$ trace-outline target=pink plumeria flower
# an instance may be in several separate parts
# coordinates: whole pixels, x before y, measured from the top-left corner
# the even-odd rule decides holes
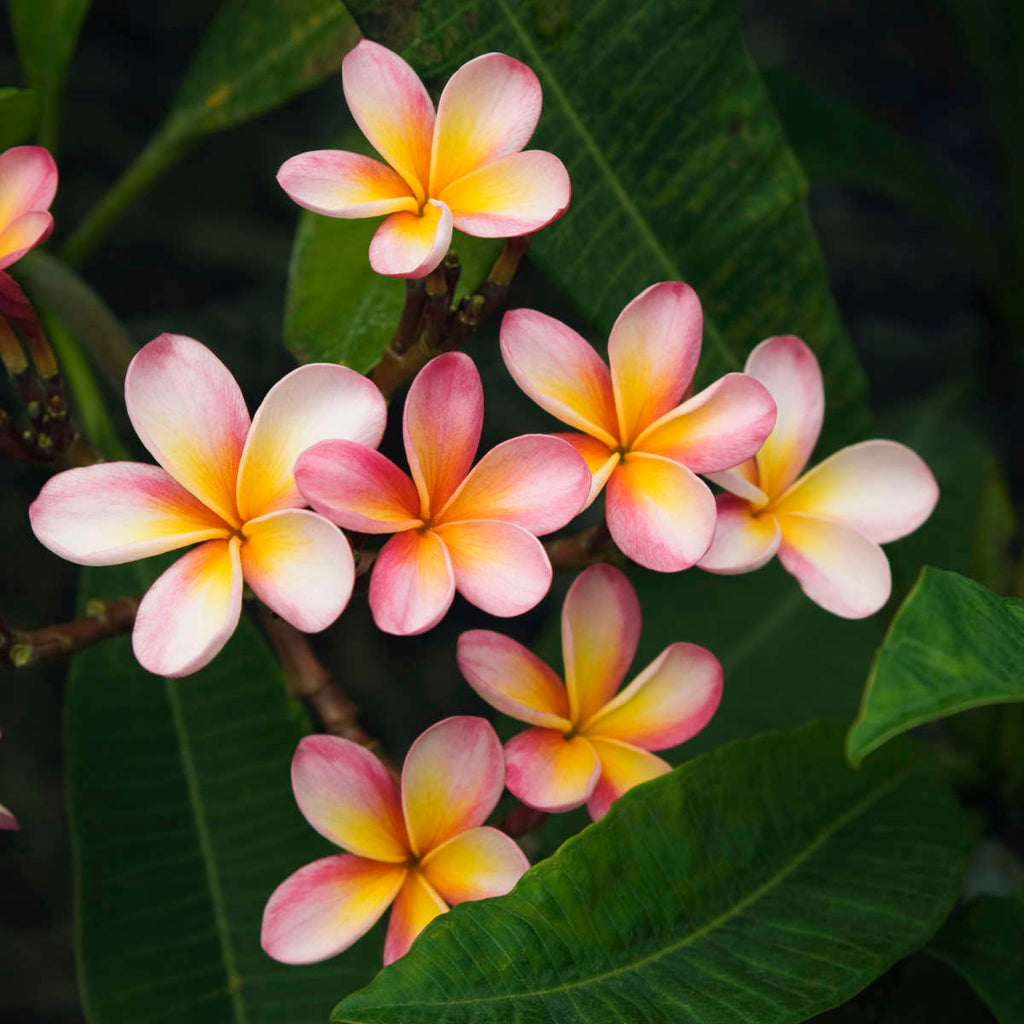
[[[776,428],[755,457],[732,470],[711,477],[729,493],[718,495],[718,525],[713,545],[698,565],[705,570],[726,574],[744,573],[763,566],[776,554],[810,599],[829,611],[845,618],[862,618],[880,610],[891,593],[889,562],[879,545],[911,533],[929,517],[938,499],[938,485],[924,461],[906,446],[887,440],[870,440],[841,449],[801,477],[822,428],[825,392],[818,362],[809,347],[796,336],[777,336],[763,341],[750,354],[744,370],[767,386],[778,406]]]
[[[476,237],[510,237],[534,232],[561,215],[570,203],[569,177],[559,158],[540,150],[522,151],[536,128],[543,100],[536,75],[524,64],[501,53],[489,53],[466,63],[452,76],[441,95],[436,115],[430,96],[411,67],[398,54],[364,39],[344,58],[342,74],[345,97],[357,125],[385,162],[345,151],[325,150],[299,154],[282,164],[276,179],[289,196],[303,208],[333,217],[358,218],[387,215],[371,241],[369,255],[372,268],[383,275],[422,278],[438,266],[449,248],[453,227]]]
[[[121,461],[69,470],[50,479],[30,509],[31,526],[41,543],[62,557],[84,565],[118,564],[197,544],[159,577],[140,602],[133,634],[134,653],[145,669],[164,676],[182,676],[198,670],[215,656],[235,630],[241,613],[243,580],[266,605],[298,629],[312,633],[326,628],[345,608],[354,584],[354,561],[347,539],[327,520],[307,509],[294,483],[293,464],[301,451],[323,438],[342,437],[368,445],[378,445],[385,427],[386,405],[375,385],[350,369],[332,364],[310,364],[292,371],[271,389],[251,422],[239,385],[211,351],[192,338],[163,334],[142,348],[129,365],[125,383],[127,411],[138,436],[160,466]]]
[[[497,445],[473,468],[483,421],[483,389],[472,359],[459,352],[436,357],[418,374],[409,391],[403,414],[404,443],[412,479],[377,451],[341,440],[322,442],[300,456],[295,470],[298,487],[313,508],[343,527],[363,533],[394,534],[377,556],[370,581],[369,600],[376,625],[385,632],[401,635],[419,634],[435,626],[445,615],[457,590],[469,601],[494,616],[517,616],[535,606],[549,590],[553,570],[538,536],[561,528],[581,510],[589,490],[590,475],[584,462],[568,443],[546,435],[524,435]]]
[[[58,172],[54,159],[45,148],[34,146],[21,146],[6,150],[0,157],[0,271],[13,264],[32,248],[46,240],[53,228],[53,218],[48,211],[57,190]]]
[[[623,573],[609,565],[598,565],[585,570],[570,587],[562,611],[562,644],[566,681],[517,641],[496,632],[477,630],[461,633],[457,647],[458,666],[474,690],[495,708],[532,726],[505,744],[507,786],[524,804],[548,812],[566,811],[586,803],[593,821],[602,817],[614,800],[636,785],[669,772],[672,766],[650,751],[675,747],[702,730],[717,709],[722,691],[722,666],[707,649],[690,643],[671,644],[624,689],[616,694],[635,655],[642,621],[636,593]]]
[[[715,529],[715,502],[710,488],[695,475],[727,469],[752,456],[774,425],[775,407],[766,389],[750,376],[732,372],[685,402],[701,350],[702,310],[695,291],[680,281],[652,285],[626,306],[614,324],[608,344],[610,368],[583,338],[559,321],[534,310],[520,309],[506,313],[501,328],[501,349],[507,368],[524,392],[549,413],[583,433],[560,434],[585,457],[593,474],[590,502],[607,486],[606,519],[612,538],[624,555],[647,568],[667,572],[688,569],[709,549]]]
[[[507,894],[530,865],[512,838],[484,824],[503,791],[505,773],[500,742],[489,723],[478,717],[451,717],[430,727],[411,745],[398,786],[378,759],[364,748],[346,739],[320,735],[303,738],[292,762],[292,784],[301,812],[320,834],[350,852],[317,860],[295,872],[275,890],[264,911],[261,944],[270,957],[289,964],[308,964],[332,957],[355,943],[393,903],[384,946],[384,964],[402,957],[425,926],[456,903]]]

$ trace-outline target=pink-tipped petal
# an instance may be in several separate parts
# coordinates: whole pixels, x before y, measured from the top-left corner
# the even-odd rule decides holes
[[[697,564],[701,569],[718,574],[738,574],[753,571],[765,565],[777,552],[781,539],[781,528],[772,514],[753,515],[750,503],[731,494],[720,494],[716,496],[717,518],[715,533],[711,547]]]
[[[447,911],[448,907],[440,896],[426,880],[421,872],[411,870],[393,903],[384,945],[384,966],[388,965],[405,955],[418,935],[434,918]]]
[[[589,740],[579,735],[567,740],[561,731],[543,728],[530,728],[513,737],[505,746],[506,784],[510,792],[530,807],[551,813],[559,813],[582,805],[588,800],[600,775],[600,762]]]
[[[223,520],[190,494],[160,467],[140,463],[114,462],[67,470],[50,478],[28,510],[33,531],[42,544],[60,556],[78,564],[95,565],[118,564],[166,552],[201,541],[231,536]]]
[[[607,812],[612,802],[633,787],[671,771],[671,765],[655,754],[629,744],[595,737],[592,742],[600,764],[600,777],[587,804],[589,814],[594,821],[600,820]]]
[[[16,262],[32,248],[46,239],[53,230],[53,218],[47,211],[30,211],[0,228],[0,270],[10,266]]]
[[[242,525],[237,515],[235,492],[239,464],[251,422],[238,384],[223,363],[207,347],[188,337],[164,333],[143,347],[132,360],[125,378],[125,394],[128,414],[140,439],[161,466],[185,488],[234,526]]]
[[[472,520],[440,525],[435,531],[447,547],[455,577],[456,589],[471,603],[492,615],[506,617],[521,615],[537,605],[549,590],[552,578],[552,567],[543,546],[531,532],[511,523],[493,520]]]
[[[782,538],[778,553],[782,565],[796,577],[804,593],[814,602],[836,615],[852,619],[862,618],[879,611],[888,599],[891,591],[890,567],[882,548],[862,534],[844,525],[815,517],[802,515],[779,515]]]
[[[567,733],[571,728],[566,687],[553,670],[517,641],[502,634],[486,630],[472,630],[461,633],[457,643],[457,661],[463,676],[474,690],[493,707],[521,721]]]
[[[14,814],[0,803],[0,831],[20,831],[20,825]]]
[[[432,531],[419,532],[410,530],[395,535],[383,547],[373,567],[369,589],[369,601],[375,623],[382,631],[395,635],[415,635],[433,628],[446,614],[454,598],[455,578],[450,557],[443,541]]]
[[[852,528],[878,544],[888,543],[914,531],[929,517],[939,498],[938,484],[925,462],[912,450],[898,443],[884,440],[872,440],[853,445],[838,451],[799,479],[772,507],[779,514],[793,512],[822,517]]]
[[[701,349],[702,333],[702,309],[694,289],[682,282],[664,282],[650,286],[625,307],[612,328],[608,349],[621,443],[628,446],[646,428],[678,405],[692,380]]]
[[[386,402],[377,387],[367,378],[346,367],[333,364],[321,363],[302,366],[282,378],[268,393],[254,416],[240,462],[236,492],[239,515],[246,520],[288,507],[301,507],[307,503],[297,488],[294,476],[295,462],[304,451],[321,441],[338,439],[376,448],[383,436],[387,417]]]
[[[529,308],[508,311],[503,317],[500,333],[501,352],[506,366],[518,385],[532,400],[561,421],[598,439],[611,448],[618,447],[618,426],[609,369],[594,350],[581,336],[557,319]]]
[[[423,517],[436,516],[470,471],[479,443],[483,420],[483,389],[480,376],[471,358],[463,353],[448,353],[433,359],[419,373],[411,385],[403,413],[403,440],[413,478],[419,492]]]
[[[586,434],[571,432],[560,432],[552,435],[569,443],[584,459],[591,474],[591,485],[589,494],[583,508],[584,510],[589,507],[604,488],[611,474],[621,457],[619,453],[608,448],[606,444]]]
[[[644,567],[664,572],[680,571],[693,565],[706,553],[713,539],[716,516],[715,500],[709,488],[687,468],[671,460],[641,453],[629,453],[612,473],[606,488],[606,513],[609,531],[616,544],[625,555]]]
[[[483,718],[472,716],[454,716],[437,723],[422,733],[412,745],[403,766],[401,787],[402,803],[410,844],[414,853],[423,856],[459,834],[482,824],[494,809],[504,788],[505,774],[501,744],[491,725]]]
[[[423,859],[422,872],[427,881],[450,906],[469,900],[476,900],[507,894],[530,867],[526,856],[512,838],[494,828],[478,827],[462,833],[434,850]]]
[[[541,86],[533,71],[523,63],[501,53],[488,53],[469,61],[455,72],[446,84],[439,101],[432,148],[430,180],[430,195],[438,195],[453,182],[498,159],[522,150],[534,132],[540,115],[542,100]]]
[[[759,474],[759,487],[771,498],[778,497],[798,476],[807,462],[820,434],[824,412],[824,390],[820,367],[811,349],[799,337],[786,335],[766,339],[753,349],[746,362],[745,371],[766,386],[778,407],[775,428],[756,457]]]
[[[571,720],[579,725],[585,722],[612,698],[625,677],[637,649],[641,626],[641,611],[636,592],[622,571],[609,565],[596,565],[587,569],[578,576],[567,592],[561,615],[562,647]]]
[[[49,208],[55,196],[58,180],[58,169],[52,156],[46,148],[35,146],[19,146],[7,150],[0,155],[0,229],[27,213],[45,211]]]
[[[343,90],[350,110],[359,128],[385,161],[401,175],[420,202],[425,201],[435,114],[432,101],[416,73],[399,55],[376,43],[364,39],[345,56],[342,65]]]
[[[301,207],[328,216],[347,219],[379,216],[401,211],[418,212],[419,206],[408,183],[388,165],[364,155],[336,150],[322,150],[298,154],[285,162],[277,172],[277,181],[290,198]]]
[[[261,946],[268,955],[279,962],[295,965],[315,963],[336,955],[349,947],[372,927],[396,897],[406,877],[405,865],[387,864],[345,853],[320,859],[298,870],[276,888],[265,907],[262,921]]]
[[[156,580],[141,600],[135,620],[132,639],[135,656],[144,669],[157,675],[174,678],[191,674],[208,664],[224,646],[237,626],[241,612],[243,581],[239,556],[239,540],[233,537],[229,540],[208,540],[181,557]]]
[[[313,828],[327,839],[356,854],[377,861],[405,865],[409,852],[398,786],[379,759],[364,747],[346,739],[325,735],[309,735],[300,740],[291,765],[291,781],[298,806]]]
[[[375,232],[369,247],[369,259],[372,269],[383,275],[404,278],[423,278],[438,266],[444,258],[451,243],[453,223],[451,210],[444,204],[432,199],[424,205],[422,213],[400,212],[389,215]]]
[[[311,633],[319,632],[335,621],[347,605],[354,585],[355,569],[351,548],[344,534],[325,518],[305,509],[285,509],[247,522],[243,528],[244,541],[240,554],[244,578],[259,599],[281,617],[301,631]]]

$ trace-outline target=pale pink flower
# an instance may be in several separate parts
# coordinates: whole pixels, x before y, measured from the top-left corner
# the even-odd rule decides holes
[[[0,271],[13,264],[32,248],[46,240],[53,228],[53,218],[48,211],[57,190],[58,172],[52,156],[45,148],[34,146],[22,146],[9,149],[0,155]]]

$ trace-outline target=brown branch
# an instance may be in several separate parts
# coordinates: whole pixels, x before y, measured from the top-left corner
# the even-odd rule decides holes
[[[551,562],[553,569],[567,571],[582,569],[590,565],[603,562],[615,564],[624,562],[624,558],[612,540],[608,530],[606,521],[602,519],[600,523],[572,536],[557,538],[544,542],[545,549]]]
[[[520,802],[515,805],[496,827],[514,839],[518,839],[537,828],[546,821],[549,816],[548,812],[541,811],[530,807]]]

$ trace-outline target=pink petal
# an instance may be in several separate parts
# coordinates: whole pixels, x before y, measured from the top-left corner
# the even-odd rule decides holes
[[[498,159],[522,150],[535,130],[541,112],[542,92],[538,78],[528,66],[504,54],[488,53],[469,61],[455,72],[446,85],[439,101],[431,155],[430,194],[437,196],[453,182]]]
[[[409,530],[393,536],[380,552],[373,567],[369,590],[369,601],[375,623],[382,631],[395,635],[415,635],[431,629],[444,617],[454,598],[455,580],[451,560],[445,544],[434,532]]]
[[[14,814],[0,803],[0,831],[20,831],[20,825]]]
[[[56,193],[58,181],[58,169],[52,156],[45,148],[36,146],[19,146],[7,150],[0,155],[0,230],[28,212],[40,212],[48,210]]]
[[[309,735],[299,741],[291,766],[291,781],[298,806],[314,829],[332,842],[370,860],[405,865],[409,851],[398,786],[379,759],[364,747],[343,738],[324,735]]]
[[[707,478],[733,495],[743,499],[759,510],[768,504],[768,496],[759,488],[759,475],[755,459],[751,458],[730,469],[717,472],[704,474]]]
[[[411,67],[397,54],[376,43],[364,39],[345,56],[342,66],[343,89],[349,108],[358,126],[383,159],[402,176],[420,203],[426,199],[434,121],[434,106],[421,81]]]
[[[264,909],[260,945],[268,955],[280,962],[297,965],[322,961],[348,948],[372,927],[396,897],[406,877],[405,865],[387,864],[347,854],[326,857],[299,869],[276,888]]]
[[[143,347],[130,363],[125,380],[126,402],[130,419],[143,444],[171,476],[233,526],[240,526],[235,497],[238,468],[251,423],[240,388],[226,367],[209,349],[189,337],[163,334]]]
[[[231,534],[223,520],[190,494],[160,467],[133,462],[114,462],[67,470],[49,479],[28,511],[35,536],[50,550],[69,561],[89,565],[121,564],[214,538],[226,538]]]
[[[591,820],[598,821],[606,814],[612,802],[633,787],[671,771],[671,765],[654,754],[629,744],[595,737],[591,741],[600,760],[600,777],[587,804]]]
[[[779,496],[799,475],[809,458],[820,433],[824,411],[824,391],[820,368],[812,350],[797,336],[776,336],[762,342],[749,354],[744,371],[766,386],[775,401],[778,410],[775,428],[756,457],[759,473],[759,486],[771,499]]]
[[[485,630],[472,630],[461,633],[457,643],[457,659],[460,671],[473,689],[493,707],[524,722],[566,732],[571,729],[568,700],[565,686],[552,669],[522,645],[505,635]]]
[[[730,494],[718,494],[716,498],[717,520],[714,538],[710,548],[697,564],[701,569],[720,574],[736,574],[750,572],[763,566],[776,554],[781,540],[781,530],[773,514],[753,515],[749,502]]]
[[[434,918],[448,911],[448,906],[419,871],[410,871],[393,905],[384,944],[384,966],[388,965],[405,955],[418,935]]]
[[[241,611],[243,580],[239,557],[239,540],[233,536],[230,540],[209,540],[181,557],[156,580],[141,600],[133,629],[133,650],[138,661],[148,672],[167,677],[181,677],[197,671],[209,663],[223,647],[237,626]]]
[[[616,544],[625,555],[644,567],[664,572],[680,571],[696,563],[710,547],[715,530],[716,506],[710,489],[687,468],[671,460],[641,453],[629,453],[612,473],[606,488],[606,513],[609,530]]]
[[[570,444],[584,459],[591,474],[591,488],[583,510],[589,507],[604,488],[610,475],[621,458],[619,453],[608,448],[605,443],[586,434],[571,432],[559,432],[552,435]]]
[[[635,590],[621,570],[607,565],[594,565],[578,575],[567,593],[561,616],[562,644],[571,720],[578,725],[586,721],[611,699],[622,682],[636,653],[641,627],[641,611]]]
[[[423,856],[459,834],[482,824],[494,809],[504,788],[505,774],[501,745],[492,727],[485,719],[471,716],[454,716],[437,723],[422,733],[412,745],[403,765],[401,789],[403,810],[410,843],[414,853]]]
[[[25,294],[18,284],[7,274],[0,271],[0,314],[8,319],[17,323],[28,323],[34,328],[38,322],[38,318],[33,307]]]
[[[804,515],[779,515],[782,539],[778,554],[783,566],[796,577],[806,595],[826,610],[845,618],[863,618],[881,609],[888,599],[891,591],[890,569],[885,554],[877,544],[855,530],[835,522]]]
[[[510,792],[530,807],[552,813],[559,813],[582,805],[588,800],[600,775],[600,763],[590,741],[579,735],[567,740],[560,731],[543,728],[530,728],[513,737],[505,746],[506,784]]]
[[[489,827],[479,827],[464,832],[431,851],[422,861],[422,875],[448,905],[454,905],[469,900],[475,900],[503,895],[509,892],[529,868],[529,861],[514,840],[504,833]]]
[[[319,150],[299,154],[284,162],[277,174],[277,181],[293,201],[303,208],[328,216],[347,219],[379,216],[401,211],[418,212],[419,206],[408,183],[388,165],[364,155],[336,150]]]
[[[702,331],[702,309],[694,289],[682,282],[664,282],[650,286],[626,306],[615,322],[609,340],[609,359],[619,425],[619,438],[626,447],[646,428],[678,405],[692,380],[701,349]]]
[[[439,265],[445,256],[451,243],[453,222],[451,210],[444,204],[431,198],[424,206],[422,213],[398,212],[388,216],[374,234],[369,249],[370,267],[382,275],[406,278],[424,278]]]
[[[36,245],[44,241],[53,230],[53,220],[51,215],[44,211],[33,211],[24,214],[6,225],[0,228],[0,270],[12,265]]]
[[[355,574],[354,560],[349,542],[341,531],[326,519],[305,509],[287,509],[248,521],[243,528],[244,541],[240,553],[243,577],[260,600],[297,629],[310,633],[319,632],[335,621],[347,605],[353,589]]]
[[[391,461],[375,450],[350,441],[336,440],[321,442],[306,450],[295,464],[295,478],[298,489],[307,502],[318,512],[344,528],[364,533],[386,533],[414,529],[422,524],[419,514],[420,500],[413,482]]]
[[[412,475],[420,495],[423,518],[438,513],[465,478],[472,465],[479,443],[483,420],[483,389],[479,374],[471,358],[461,353],[448,353],[431,360],[419,373],[410,387],[403,414],[403,440]]]
[[[503,317],[500,333],[501,352],[506,366],[520,388],[536,403],[563,422],[602,441],[611,448],[618,448],[618,425],[609,369],[594,350],[582,337],[558,320],[534,310],[518,309],[507,312]]]
[[[241,458],[236,490],[239,513],[244,521],[283,508],[304,506],[306,502],[296,486],[294,472],[296,460],[307,449],[321,441],[340,439],[376,448],[383,436],[387,417],[387,405],[381,393],[371,381],[349,368],[333,364],[320,363],[302,366],[289,373],[271,388],[254,416]]]
[[[939,492],[934,476],[921,458],[909,448],[892,441],[872,440],[853,445],[838,451],[799,479],[773,506],[773,511],[779,514],[791,512],[823,517],[851,528],[878,544],[890,542],[913,532],[929,517],[938,500]]]

